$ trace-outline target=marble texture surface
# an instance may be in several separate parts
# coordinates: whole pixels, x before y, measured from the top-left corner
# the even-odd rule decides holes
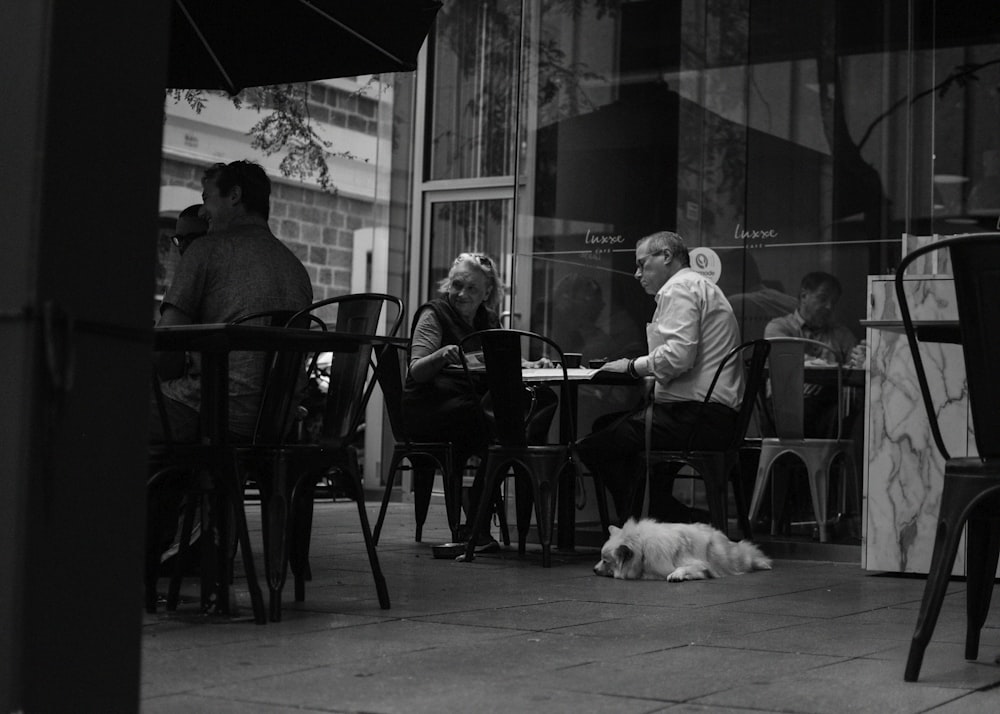
[[[942,489],[944,460],[934,443],[907,341],[900,327],[899,331],[868,329],[868,381],[866,407],[863,546],[862,565],[867,570],[918,573],[926,573],[929,568]],[[921,352],[943,439],[954,457],[969,453],[971,438],[962,348],[957,345],[922,343]],[[951,276],[915,276],[906,282],[907,301],[914,320],[957,320]],[[870,276],[868,320],[900,320],[892,276]],[[964,574],[964,547],[956,560],[955,573]]]

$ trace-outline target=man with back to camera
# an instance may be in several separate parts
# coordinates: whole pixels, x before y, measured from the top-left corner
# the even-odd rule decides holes
[[[739,344],[738,324],[728,301],[719,287],[689,267],[688,247],[677,233],[662,231],[641,238],[636,245],[636,278],[657,303],[652,320],[647,326],[648,354],[632,359],[620,359],[607,363],[601,370],[655,378],[651,447],[655,449],[722,449],[733,440],[743,388],[743,377],[739,359],[729,362],[714,389],[710,404],[702,403],[719,366],[727,354]],[[645,409],[629,413],[609,415],[596,420],[594,431],[579,442],[580,456],[589,469],[601,475],[614,500],[620,522],[631,514],[630,492],[643,476],[639,471],[639,459],[645,447]],[[656,487],[650,495],[650,515],[663,521],[684,522],[705,517],[677,501],[671,494],[673,478],[655,480]]]
[[[301,261],[268,229],[270,182],[264,170],[256,163],[243,160],[210,166],[204,172],[201,215],[208,223],[208,233],[187,245],[161,305],[158,326],[215,323],[226,323],[246,314],[274,310],[298,311],[312,303],[312,283]],[[174,440],[191,442],[197,438],[200,400],[200,373],[198,356],[175,352],[157,352],[154,357]],[[230,431],[240,438],[252,434],[263,373],[263,354],[250,352],[237,352],[230,354]],[[152,420],[151,439],[162,440],[163,431],[158,414]]]

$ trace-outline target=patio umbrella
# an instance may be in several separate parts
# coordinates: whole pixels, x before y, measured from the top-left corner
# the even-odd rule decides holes
[[[220,89],[233,94],[247,87],[416,69],[416,56],[442,3],[437,0],[173,0],[167,88]]]

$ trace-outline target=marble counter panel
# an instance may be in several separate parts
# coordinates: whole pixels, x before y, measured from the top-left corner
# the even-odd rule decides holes
[[[905,335],[900,332],[868,329],[868,378],[866,407],[863,550],[863,565],[867,570],[926,573],[929,568],[940,502],[944,461],[933,440]],[[957,345],[922,343],[921,352],[943,439],[953,455],[966,454],[970,441],[967,397],[962,349]],[[914,320],[957,320],[952,280],[948,277],[924,276],[906,280],[907,299]],[[869,277],[869,320],[900,320],[891,276]],[[964,551],[960,552],[954,572],[964,573]]]

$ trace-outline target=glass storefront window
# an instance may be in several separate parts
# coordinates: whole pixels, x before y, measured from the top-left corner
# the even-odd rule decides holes
[[[515,312],[531,317],[526,326],[560,337],[590,358],[624,356],[644,349],[642,328],[653,307],[633,278],[635,240],[657,230],[677,230],[703,257],[695,267],[713,275],[736,307],[745,338],[761,337],[768,320],[795,310],[801,277],[812,271],[832,272],[843,285],[838,318],[861,339],[868,275],[890,272],[897,262],[904,232],[948,233],[995,226],[1000,208],[1000,152],[995,129],[1000,111],[1000,57],[997,25],[971,19],[997,16],[997,8],[983,0],[954,6],[932,1],[855,3],[838,1],[744,0],[526,2],[516,226]],[[586,325],[574,325],[562,315],[562,302],[575,306],[569,311]]]
[[[436,282],[455,253],[478,246],[501,259],[513,292],[513,326],[545,332],[589,359],[637,354],[644,350],[644,327],[653,303],[633,279],[635,240],[657,230],[676,230],[703,253],[697,268],[712,274],[736,307],[745,339],[761,336],[768,320],[795,310],[802,276],[816,270],[834,274],[844,287],[837,316],[860,339],[867,298],[867,275],[891,272],[899,259],[903,234],[955,233],[996,227],[1000,209],[1000,146],[995,129],[1000,113],[1000,6],[987,0],[948,4],[934,0],[815,0],[448,0],[438,18],[428,53],[429,88],[424,137],[424,261]],[[510,192],[503,198],[477,195],[485,189]],[[504,211],[485,210],[480,201],[503,203]],[[441,189],[473,192],[442,199]]]
[[[428,63],[432,98],[428,114],[425,175],[427,180],[464,179],[513,175],[513,167],[517,77],[520,25],[520,0],[464,0],[448,3],[439,13],[435,23]]]

